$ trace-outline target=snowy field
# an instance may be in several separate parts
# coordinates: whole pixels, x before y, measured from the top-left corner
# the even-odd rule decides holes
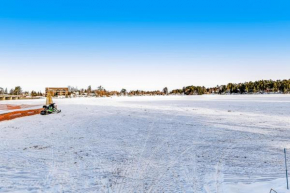
[[[216,96],[175,96],[100,98],[54,99],[62,113],[45,116],[38,115],[0,122],[0,192],[85,192],[123,193],[160,192],[229,193],[269,193],[271,188],[280,193],[286,192],[286,186],[283,147],[288,148],[290,161],[290,95]],[[0,101],[0,104],[43,104],[45,100],[19,100],[17,101]]]

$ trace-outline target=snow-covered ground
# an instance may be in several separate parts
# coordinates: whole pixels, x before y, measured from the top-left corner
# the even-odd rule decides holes
[[[139,192],[174,192],[231,193],[269,193],[271,188],[280,193],[286,192],[286,186],[283,148],[288,148],[290,157],[290,95],[259,95],[219,96],[205,95],[203,96],[181,96],[98,98],[54,99],[63,113],[45,116],[38,115],[0,122],[0,192],[102,192],[107,193],[120,192],[124,193]],[[19,100],[17,101],[0,101],[0,104],[8,103],[13,104],[43,104],[45,100]]]

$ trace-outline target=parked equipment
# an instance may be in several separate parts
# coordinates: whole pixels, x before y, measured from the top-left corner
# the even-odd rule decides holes
[[[45,105],[43,106],[44,110],[43,111],[42,110],[40,114],[42,115],[53,114],[60,113],[61,111],[62,110],[58,110],[55,104],[56,103],[53,103],[49,105]]]

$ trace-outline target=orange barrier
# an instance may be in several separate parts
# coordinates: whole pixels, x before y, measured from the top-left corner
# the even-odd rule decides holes
[[[5,104],[0,104],[0,110],[13,110],[17,109],[28,108],[32,107],[41,106],[40,104],[38,105],[23,105],[25,104],[19,105]]]
[[[0,122],[2,121],[9,120],[21,117],[29,116],[37,114],[41,114],[39,113],[44,109],[42,108],[38,109],[25,110],[21,111],[16,111],[3,114],[0,114]]]

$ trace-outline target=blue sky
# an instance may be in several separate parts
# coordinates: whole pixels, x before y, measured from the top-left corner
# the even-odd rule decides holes
[[[0,86],[9,88],[20,85],[26,90],[34,89],[43,91],[45,86],[76,86],[80,88],[90,85],[94,88],[101,85],[110,90],[119,90],[124,87],[128,90],[135,89],[156,90],[167,86],[170,90],[189,85],[198,85],[213,86],[230,82],[238,82],[262,79],[289,79],[290,61],[290,1],[245,0],[241,1],[215,1],[211,0],[195,1],[150,1],[90,1],[68,0],[56,1],[31,1],[2,0],[0,4],[0,63],[1,67]]]

